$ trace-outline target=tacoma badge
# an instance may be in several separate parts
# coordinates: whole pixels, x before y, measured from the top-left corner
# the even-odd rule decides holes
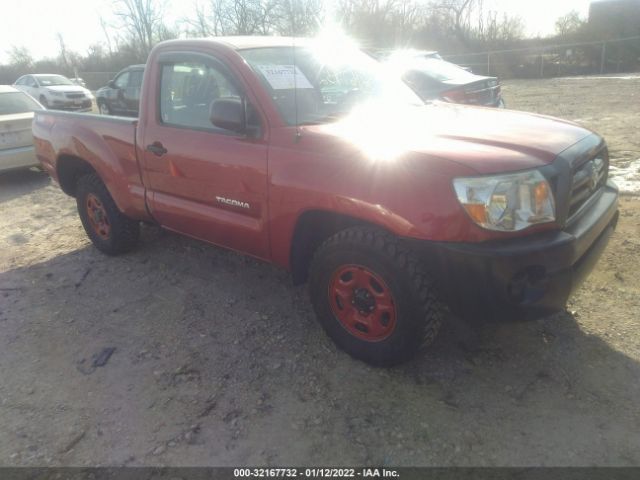
[[[234,206],[246,209],[250,209],[250,205],[246,202],[239,201],[234,199],[229,199],[224,197],[216,196],[216,198],[217,202],[232,206]]]

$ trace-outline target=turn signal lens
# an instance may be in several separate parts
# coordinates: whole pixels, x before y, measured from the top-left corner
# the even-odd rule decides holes
[[[487,219],[487,212],[485,204],[476,204],[470,203],[472,204],[467,204],[463,205],[465,209],[469,215],[476,223],[481,224],[486,223]]]

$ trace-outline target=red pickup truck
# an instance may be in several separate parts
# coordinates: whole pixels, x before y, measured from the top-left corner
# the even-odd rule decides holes
[[[618,218],[618,191],[608,179],[608,154],[605,142],[599,135],[566,121],[525,113],[434,102],[425,105],[411,90],[371,58],[346,44],[271,37],[235,37],[204,40],[177,40],[160,43],[151,52],[144,75],[139,120],[49,111],[36,111],[33,128],[38,159],[65,192],[76,198],[79,214],[87,234],[98,249],[110,255],[128,252],[137,244],[140,222],[153,222],[165,228],[274,263],[290,271],[295,282],[309,281],[311,299],[321,325],[337,344],[353,356],[376,365],[392,365],[408,359],[437,335],[445,305],[460,315],[539,315],[563,308],[571,292],[598,259]]]

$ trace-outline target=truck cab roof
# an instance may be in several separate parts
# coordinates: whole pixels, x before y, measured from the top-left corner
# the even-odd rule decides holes
[[[257,48],[282,47],[301,46],[307,45],[313,41],[309,38],[301,37],[271,36],[220,36],[218,37],[211,37],[203,39],[182,39],[165,41],[160,45],[174,45],[178,46],[201,45],[205,43],[221,44],[234,50],[241,50]]]

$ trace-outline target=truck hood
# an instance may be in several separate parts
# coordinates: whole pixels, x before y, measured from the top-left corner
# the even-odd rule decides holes
[[[492,173],[532,168],[551,163],[559,153],[593,133],[588,130],[570,122],[550,117],[507,110],[459,105],[442,102],[437,102],[421,107],[372,106],[360,108],[336,123],[319,127],[325,134],[335,135],[359,148],[368,156],[380,160],[389,160],[410,153],[420,153],[459,163],[480,173]]]

